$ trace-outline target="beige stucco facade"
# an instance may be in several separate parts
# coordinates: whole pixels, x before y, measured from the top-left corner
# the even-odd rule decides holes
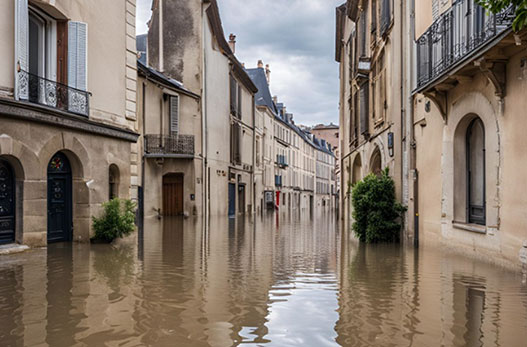
[[[109,200],[110,195],[135,199],[137,195],[137,146],[135,93],[136,89],[135,44],[135,0],[85,2],[81,1],[17,1],[3,1],[0,7],[0,43],[5,57],[0,65],[0,157],[4,167],[12,171],[16,182],[13,205],[15,209],[14,217],[15,241],[33,246],[47,245],[50,225],[60,224],[63,240],[88,241],[91,234],[91,217],[99,215],[101,204]],[[67,87],[59,87],[55,83],[59,78],[59,69],[56,64],[57,43],[52,40],[57,34],[56,26],[58,22],[65,23],[79,22],[87,28],[85,45],[86,51],[84,70],[89,102],[83,110],[84,116],[70,110],[74,102],[69,98],[70,109],[59,104],[65,102],[59,91],[66,89],[71,98],[73,92]],[[47,78],[45,94],[41,83],[36,89],[30,84],[28,96],[20,92],[24,85],[20,76],[28,73],[20,63],[22,40],[15,45],[15,32],[21,33],[23,20],[14,18],[27,18],[36,12],[46,18],[46,51],[37,63],[45,64],[46,70],[30,78],[30,82]],[[65,175],[64,187],[49,186],[49,177],[50,161],[59,155],[64,155],[72,169]],[[52,191],[56,199],[64,197],[65,202],[58,207],[65,218],[49,214]],[[113,177],[110,173],[110,165],[114,166]],[[102,7],[106,8],[104,12],[98,11]],[[15,17],[15,7],[19,16]],[[66,188],[71,184],[71,192]]]

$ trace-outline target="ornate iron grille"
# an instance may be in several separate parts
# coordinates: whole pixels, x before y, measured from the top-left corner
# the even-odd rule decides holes
[[[73,88],[63,84],[20,70],[18,73],[18,84],[19,98],[30,102],[48,106],[87,117],[89,116],[89,92]]]
[[[510,28],[514,19],[515,6],[511,5],[501,12],[495,15],[486,11],[473,0],[457,0],[448,11],[444,12],[417,41],[417,88],[419,89],[447,72],[455,65],[467,58],[471,53]]]
[[[170,155],[183,155],[194,156],[195,151],[194,144],[194,135],[145,135],[145,151],[147,154]]]

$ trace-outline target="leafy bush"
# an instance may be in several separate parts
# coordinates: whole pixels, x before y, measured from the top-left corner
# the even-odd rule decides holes
[[[120,238],[128,235],[135,230],[135,212],[136,204],[130,200],[129,200],[115,198],[103,204],[103,215],[99,218],[93,216],[93,226],[95,233],[94,239],[102,241],[111,242],[116,238]]]
[[[384,242],[398,242],[401,228],[400,221],[403,213],[406,209],[401,204],[396,201],[395,190],[395,184],[393,180],[389,175],[387,167],[379,177],[371,173],[361,181],[356,183],[352,190],[353,217],[355,221],[353,225],[354,232],[361,242],[371,243]]]

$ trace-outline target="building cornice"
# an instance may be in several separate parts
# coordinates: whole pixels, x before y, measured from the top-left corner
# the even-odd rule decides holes
[[[114,138],[131,142],[137,142],[139,134],[130,130],[125,129],[93,121],[87,118],[45,106],[21,101],[17,101],[10,99],[0,98],[0,117],[7,117],[25,121],[51,125],[107,137]]]

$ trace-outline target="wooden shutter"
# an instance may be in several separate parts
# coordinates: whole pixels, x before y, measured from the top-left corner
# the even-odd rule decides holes
[[[177,135],[179,132],[179,97],[177,96],[170,96],[169,101],[169,130],[171,135]]]
[[[238,118],[242,119],[242,90],[241,85],[238,84],[238,88],[237,107],[237,114]]]
[[[57,82],[62,84],[67,85],[68,81],[68,67],[67,63],[68,57],[68,22],[64,21],[58,21],[57,24]]]
[[[379,98],[381,102],[380,104],[379,115],[382,120],[386,119],[387,101],[387,97],[386,76],[386,70],[384,67],[380,73],[380,74],[379,80],[380,88]]]
[[[364,83],[361,87],[359,93],[360,93],[359,97],[360,125],[360,133],[364,135],[368,133],[369,127],[369,83]]]
[[[28,81],[23,82],[19,80],[20,75],[19,70],[28,71],[29,31],[28,29],[29,23],[28,4],[28,0],[15,0],[15,46],[15,67],[16,71],[15,78],[16,85],[15,92],[15,99],[28,99]]]
[[[236,103],[236,94],[237,92],[236,81],[232,75],[230,75],[230,109],[232,114],[235,114],[237,110]]]
[[[87,24],[85,23],[71,21],[68,25],[68,85],[73,88],[83,90],[87,90]]]

